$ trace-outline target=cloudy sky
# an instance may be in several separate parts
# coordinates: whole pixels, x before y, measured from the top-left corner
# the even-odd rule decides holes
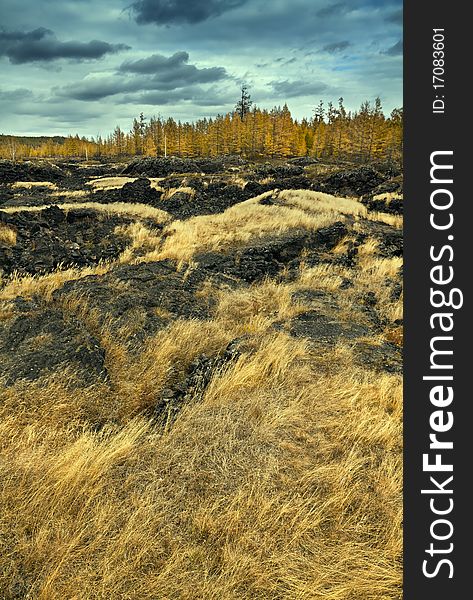
[[[249,85],[252,98],[262,108],[287,103],[294,117],[309,116],[319,99],[336,101],[342,95],[348,108],[356,109],[364,99],[372,100],[379,94],[386,113],[402,103],[402,0],[0,0],[0,133],[43,135],[78,133],[82,135],[108,134],[117,124],[129,130],[131,119],[140,113],[190,120],[226,112],[234,107],[242,81]]]

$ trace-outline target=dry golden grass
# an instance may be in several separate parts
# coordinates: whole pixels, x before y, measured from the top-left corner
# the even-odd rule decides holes
[[[355,275],[354,281],[355,285],[355,290],[373,291],[377,299],[377,308],[381,315],[386,318],[391,323],[403,317],[403,298],[402,294],[398,299],[393,300],[391,297],[392,289],[390,283],[399,281],[400,277],[400,272],[403,262],[402,257],[384,258],[380,258],[374,255],[360,252],[360,268]],[[372,244],[368,240],[368,247]]]
[[[136,258],[137,255],[141,257],[145,253],[151,253],[156,251],[160,246],[162,242],[161,235],[152,230],[141,222],[137,221],[126,226],[120,226],[116,228],[116,233],[129,237],[131,241],[127,248],[123,251],[117,261],[124,264],[141,261],[143,258]]]
[[[52,182],[42,181],[39,182],[35,181],[17,181],[10,186],[14,189],[24,189],[41,188],[45,188],[53,190],[56,190],[58,186]]]
[[[137,177],[116,176],[114,177],[106,177],[91,179],[86,185],[92,186],[93,192],[100,191],[116,189],[121,189],[126,183],[135,181]],[[149,178],[151,182],[151,186],[157,189],[161,189],[158,184],[165,178]]]
[[[87,195],[87,192],[84,190],[58,190],[60,191],[56,191],[51,194],[52,197],[58,197],[77,198],[81,198]]]
[[[381,193],[374,196],[373,195],[373,200],[386,200],[388,204],[393,200],[395,199],[402,200],[403,198],[403,194],[400,194],[396,192],[384,192],[386,193]]]
[[[243,311],[228,315],[223,304],[220,316],[206,325],[195,321],[176,323],[148,343],[139,358],[114,361],[111,390],[102,386],[74,392],[63,388],[57,380],[6,390],[1,401],[3,527],[0,588],[7,599],[19,594],[33,598],[204,598],[225,599],[308,598],[394,600],[400,597],[401,563],[401,381],[393,375],[375,376],[351,365],[347,349],[340,349],[344,359],[337,370],[332,357],[312,356],[303,342],[281,334],[265,334],[252,343],[254,348],[216,376],[200,401],[187,405],[171,428],[159,426],[140,415],[142,409],[152,405],[158,391],[201,351],[212,354],[260,313],[243,298]],[[333,364],[329,375],[316,368],[326,360]],[[100,433],[92,431],[96,422],[107,423]]]
[[[171,223],[165,231],[166,239],[160,251],[150,255],[148,259],[174,258],[178,260],[189,260],[196,252],[223,250],[271,235],[279,235],[292,229],[316,230],[342,220],[347,216],[385,222],[397,227],[402,227],[402,218],[381,213],[369,214],[364,206],[355,200],[334,197],[323,193],[301,190],[285,190],[277,194],[277,205],[266,206],[259,203],[261,199],[273,195],[273,192],[268,192],[229,208],[222,214],[195,217],[182,222],[178,221]]]
[[[60,205],[60,208],[65,211],[80,209],[90,209],[111,215],[117,215],[134,216],[138,218],[151,219],[159,223],[165,223],[171,219],[170,215],[164,211],[147,205],[136,203],[115,202],[107,204],[103,204],[96,202],[79,202],[77,203],[64,203]],[[7,207],[3,209],[6,213],[27,212],[35,212],[43,210],[51,204],[37,206],[23,206]]]
[[[46,600],[175,599],[200,600],[400,600],[402,593],[402,382],[399,375],[373,373],[356,364],[350,345],[313,349],[305,342],[273,328],[307,309],[303,300],[294,301],[294,293],[308,288],[335,294],[341,310],[337,318],[351,319],[360,294],[374,290],[380,308],[391,323],[402,314],[402,300],[391,301],[388,280],[397,280],[401,260],[378,257],[378,243],[369,238],[359,249],[359,267],[352,269],[330,264],[302,267],[298,277],[285,283],[267,281],[245,288],[218,291],[203,285],[199,295],[216,295],[217,305],[212,320],[178,320],[148,339],[139,352],[129,350],[121,340],[128,339],[141,319],[140,308],[119,333],[79,296],[62,297],[57,305],[70,318],[83,324],[104,349],[109,380],[87,388],[70,386],[76,376],[67,369],[36,382],[19,382],[0,391],[0,598]],[[343,202],[337,209],[335,199],[292,194],[278,196],[282,206],[263,206],[256,198],[218,214],[169,224],[163,238],[139,222],[120,229],[132,242],[117,262],[132,262],[170,255],[188,261],[196,251],[226,247],[296,228],[314,229],[351,215],[365,217],[359,203]],[[207,389],[190,400],[172,423],[165,416],[157,420],[151,415],[162,390],[182,380],[191,362],[203,353],[212,357],[236,338],[242,338],[242,355],[215,373]],[[47,302],[63,281],[109,270],[110,264],[87,270],[68,269],[37,278],[13,278],[0,292],[0,300],[8,301],[19,295],[40,294]],[[399,344],[401,331],[390,324],[383,337]],[[344,278],[353,280],[353,288],[339,289]],[[342,252],[349,238],[339,245]]]
[[[345,214],[356,214],[364,208],[354,201],[342,201],[337,205],[339,199],[323,194],[308,191],[308,198],[297,192],[285,191],[278,194],[278,205],[260,205],[260,199],[271,196],[274,192],[268,192],[229,208],[220,214],[195,217],[184,221],[176,221],[169,225],[165,232],[166,238],[161,251],[152,256],[153,260],[157,258],[174,258],[178,260],[188,260],[197,252],[227,249],[265,236],[281,234],[292,229],[302,229],[315,230],[331,224],[337,220],[342,219]]]
[[[309,211],[320,211],[332,213],[339,213],[347,215],[351,215],[369,220],[385,223],[398,229],[402,229],[403,223],[403,217],[399,215],[393,215],[377,211],[369,212],[364,205],[353,198],[340,198],[317,192],[306,190],[285,190],[280,192],[280,196],[288,200],[288,203]]]
[[[306,288],[320,289],[325,291],[334,292],[338,291],[343,280],[342,277],[346,276],[346,270],[340,267],[335,267],[329,264],[323,264],[308,268],[303,265],[302,266],[299,279],[295,284],[295,290],[299,287]]]
[[[114,176],[116,177],[104,177],[100,178],[92,179],[85,184],[92,187],[93,191],[104,190],[119,189],[123,187],[126,183],[135,181],[137,177]]]
[[[230,184],[235,185],[243,189],[248,182],[248,180],[243,177],[242,176],[237,174],[232,174],[228,180]]]
[[[61,287],[65,282],[85,277],[89,275],[98,275],[106,273],[110,269],[111,263],[101,263],[92,267],[58,269],[50,273],[42,275],[20,275],[16,273],[9,278],[3,281],[4,286],[0,288],[0,301],[9,301],[18,296],[29,297],[36,295],[43,297],[48,301],[51,300],[53,292]]]
[[[362,264],[365,264],[371,260],[371,258],[375,256],[378,250],[379,246],[379,241],[374,238],[368,238],[363,244],[359,246],[358,251],[358,255],[362,262]]]
[[[171,198],[174,194],[179,193],[183,193],[188,194],[193,199],[195,195],[195,189],[191,187],[187,186],[181,186],[176,188],[159,188],[163,193],[161,200],[165,201]]]
[[[388,278],[395,279],[403,263],[402,257],[395,257],[391,258],[372,258],[362,266],[366,267],[359,273],[358,277],[366,276],[367,281],[367,285],[381,283]],[[373,286],[371,289],[375,289]]]
[[[15,246],[17,241],[17,231],[7,225],[0,223],[0,242],[9,246]]]
[[[382,222],[398,229],[403,229],[403,217],[400,215],[394,215],[386,213],[378,212],[375,211],[367,213],[366,218],[371,221],[377,221]]]
[[[295,207],[310,213],[326,213],[335,216],[343,215],[362,216],[366,216],[367,210],[365,206],[354,199],[336,197],[325,193],[308,190],[284,190],[278,193],[278,198],[284,200],[286,205],[290,207]]]

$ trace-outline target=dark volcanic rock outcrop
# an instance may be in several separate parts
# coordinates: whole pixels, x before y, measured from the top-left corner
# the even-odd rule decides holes
[[[0,269],[7,274],[14,272],[34,274],[48,272],[62,265],[91,266],[103,260],[115,259],[125,248],[129,240],[125,236],[117,235],[114,229],[119,225],[129,222],[129,219],[115,216],[107,216],[92,210],[79,209],[67,212],[54,205],[40,211],[29,211],[10,213],[0,212],[0,222],[17,232],[17,240],[14,246],[0,245]]]
[[[0,160],[0,182],[5,183],[12,183],[17,181],[50,182],[55,182],[63,180],[66,176],[63,170],[51,163],[45,162],[34,163],[29,161],[23,162],[14,162],[6,160]]]
[[[173,173],[218,173],[224,171],[226,168],[245,163],[242,159],[238,157],[210,158],[192,159],[173,157],[165,158],[159,157],[157,158],[142,158],[134,160],[123,170],[122,174],[133,176],[158,177],[164,177]]]
[[[106,376],[106,370],[104,365],[105,353],[98,342],[87,330],[81,322],[65,316],[60,309],[42,306],[33,302],[17,302],[16,308],[19,314],[11,319],[3,320],[0,330],[0,377],[4,377],[9,384],[20,379],[34,380],[38,378],[55,372],[62,367],[67,367],[82,383],[91,384]]]
[[[80,298],[89,311],[93,311],[101,326],[108,320],[112,323],[113,329],[117,331],[132,344],[142,340],[147,336],[152,335],[175,318],[192,318],[203,319],[207,318],[213,305],[213,299],[197,296],[196,292],[204,281],[206,274],[198,270],[187,272],[183,270],[179,271],[175,262],[170,260],[119,266],[103,275],[88,276],[78,280],[68,282],[53,294],[53,301],[61,305],[68,302],[71,297]]]
[[[118,189],[102,190],[97,191],[91,195],[91,199],[96,202],[103,204],[108,204],[116,202],[136,203],[149,205],[163,209],[161,200],[162,192],[153,188],[149,179],[144,177],[140,177],[134,181],[128,182]]]
[[[11,188],[6,185],[2,185],[1,180],[0,182],[0,206],[1,206],[11,201],[14,195],[14,194]]]
[[[119,190],[120,194],[120,198],[122,201],[134,203],[141,203],[154,206],[158,206],[162,193],[151,187],[151,182],[149,179],[141,177],[132,182],[128,182]]]
[[[362,224],[365,230],[363,235],[366,239],[368,235],[378,241],[378,251],[381,256],[385,258],[399,257],[403,255],[403,230],[394,228],[387,224],[380,222],[367,221]]]
[[[193,195],[182,192],[177,192],[168,199],[162,202],[161,208],[175,217],[182,220],[195,216],[209,214],[215,214],[223,212],[228,208],[234,205],[249,199],[254,195],[249,190],[243,189],[236,185],[229,185],[224,182],[215,182],[210,184],[206,187],[199,190]]]
[[[368,194],[361,198],[361,202],[371,211],[377,211],[399,215],[403,213],[403,176],[399,175],[388,180],[376,187]]]
[[[257,244],[241,248],[226,254],[214,252],[199,254],[194,257],[200,268],[211,274],[220,274],[230,279],[242,281],[249,283],[260,281],[267,277],[277,277],[282,271],[289,270],[296,271],[299,267],[302,260],[309,263],[316,264],[321,260],[321,255],[331,249],[346,235],[348,230],[342,222],[337,222],[332,225],[312,233],[305,231],[297,231],[286,234],[278,238],[269,240],[263,240]]]
[[[356,197],[371,193],[379,185],[386,180],[387,177],[370,167],[361,167],[357,169],[336,172],[321,180],[314,188],[333,195],[348,196]]]
[[[114,266],[103,275],[88,276],[62,284],[47,300],[38,298],[32,284],[26,297],[3,303],[0,333],[0,375],[9,384],[21,379],[32,380],[65,370],[76,375],[75,384],[87,386],[99,381],[113,387],[113,371],[108,376],[106,366],[114,358],[106,355],[108,340],[116,339],[121,352],[133,361],[143,349],[143,342],[178,319],[205,321],[213,316],[222,289],[247,288],[268,278],[281,282],[295,282],[300,288],[291,300],[297,305],[294,318],[281,318],[273,326],[295,337],[304,337],[317,353],[343,342],[353,349],[353,360],[368,369],[397,372],[401,370],[401,352],[396,335],[388,336],[393,327],[376,294],[360,287],[359,248],[368,238],[378,240],[373,251],[377,257],[391,258],[402,256],[403,246],[402,231],[382,222],[358,219],[345,215],[329,226],[313,231],[302,229],[280,230],[219,251],[197,253],[186,267],[172,260]],[[138,178],[119,189],[90,192],[89,177],[116,174],[120,167],[113,164],[87,168],[73,162],[50,169],[47,163],[0,163],[7,182],[19,180],[57,182],[59,190],[88,189],[92,201],[107,204],[113,202],[139,203],[161,208],[177,220],[223,212],[229,207],[274,189],[315,189],[335,195],[360,196],[368,209],[396,213],[401,211],[402,178],[367,166],[325,175],[316,175],[312,159],[299,159],[282,164],[251,165],[235,159],[174,159],[152,158],[133,161],[123,173]],[[119,216],[84,208],[64,210],[54,204],[40,211],[0,212],[0,270],[2,275],[46,273],[62,266],[88,267],[103,260],[116,259],[131,241],[117,226],[127,225],[138,217]],[[171,374],[164,389],[155,390],[155,415],[172,415],[191,398],[198,398],[216,375],[238,356],[240,345],[236,342],[213,356],[200,355],[186,370],[184,366]],[[303,288],[298,279],[300,267],[333,264],[334,286],[338,286],[336,273],[341,272],[338,291]],[[48,203],[54,190],[46,188],[19,189],[4,183],[1,190],[5,202]],[[392,273],[389,281],[383,282],[383,298],[399,299],[402,292],[401,273]],[[258,200],[270,211],[287,202],[277,191]],[[149,251],[145,241],[133,256],[139,260]],[[157,191],[148,177],[163,177]],[[146,226],[159,233],[163,226],[146,221]],[[64,195],[70,203],[84,195]]]
[[[272,177],[276,179],[283,179],[301,176],[304,172],[303,166],[296,164],[277,165],[273,165],[270,163],[266,163],[254,169],[255,176],[258,178]]]
[[[379,344],[371,344],[367,342],[360,342],[355,346],[354,353],[355,362],[359,365],[369,370],[384,371],[391,373],[402,373],[402,351],[400,347],[395,344],[387,342]]]

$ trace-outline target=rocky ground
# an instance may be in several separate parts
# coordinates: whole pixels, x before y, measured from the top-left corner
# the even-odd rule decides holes
[[[108,203],[122,200],[158,206],[163,196],[168,200],[168,211],[178,218],[220,212],[229,206],[273,189],[305,189],[324,192],[332,195],[359,198],[370,210],[402,215],[402,173],[394,167],[380,171],[371,166],[343,168],[319,164],[315,159],[303,158],[277,163],[251,163],[239,158],[231,157],[227,159],[214,159],[144,158],[125,163],[84,164],[79,162],[32,162],[14,163],[4,160],[0,161],[0,206],[36,206],[53,201],[59,204],[76,200]],[[93,185],[101,179],[110,186]],[[180,195],[173,198],[177,190]]]
[[[269,212],[286,204],[277,196],[281,190],[310,190],[359,199],[360,207],[397,215],[402,212],[402,176],[365,167],[319,174],[311,159],[278,164],[251,165],[240,160],[137,159],[126,166],[108,165],[83,166],[71,163],[1,163],[3,209],[0,213],[0,262],[5,307],[0,336],[1,368],[8,381],[43,376],[66,364],[83,374],[85,386],[96,377],[107,378],[103,347],[84,322],[64,309],[70,298],[80,297],[95,314],[101,327],[107,322],[114,333],[122,332],[123,343],[128,346],[133,341],[135,352],[142,341],[177,319],[211,319],[221,289],[244,289],[270,279],[294,287],[293,302],[304,307],[296,317],[273,324],[295,336],[303,336],[315,345],[331,346],[341,340],[353,344],[360,359],[378,370],[399,371],[401,367],[401,348],[398,340],[386,339],[373,345],[367,342],[403,325],[400,317],[390,322],[379,308],[378,290],[354,290],[366,257],[360,258],[360,249],[372,243],[376,260],[402,257],[402,230],[380,219],[344,215],[325,227],[311,229],[296,227],[255,236],[224,249],[197,248],[185,265],[174,259],[150,260],[148,247],[137,248],[129,228],[134,222],[143,225],[158,249],[171,234],[173,219],[182,223],[197,216],[221,214],[228,209],[263,194],[259,202]],[[35,292],[35,280],[31,280],[27,293],[10,298],[13,282],[31,274],[43,279],[69,267],[75,268],[73,274],[56,288],[49,298]],[[343,272],[337,293],[295,285],[305,270],[323,265],[332,266],[334,275]],[[165,212],[165,220],[120,213],[120,203],[150,206]],[[384,282],[394,303],[401,295],[400,271]],[[82,275],[80,269],[107,263],[103,273]],[[338,300],[345,295],[353,314],[346,315]],[[86,203],[115,207],[111,212],[102,212]],[[308,212],[318,209],[315,199]],[[124,261],[125,249],[133,253]],[[205,297],[199,293],[207,285]]]
[[[221,404],[218,423],[223,423],[226,410],[235,411],[236,420],[247,400],[230,400],[253,381],[241,398],[270,386],[255,418],[264,420],[264,403],[277,402],[283,416],[286,401],[300,408],[304,389],[309,389],[313,381],[325,381],[327,391],[332,381],[358,381],[350,392],[343,419],[361,402],[356,387],[370,399],[376,380],[388,389],[398,384],[402,370],[402,173],[368,166],[341,169],[308,158],[253,164],[239,159],[134,159],[130,164],[82,164],[76,162],[0,163],[0,380],[5,394],[4,407],[10,406],[20,428],[35,427],[51,410],[65,431],[110,431],[110,427],[127,427],[138,414],[153,424],[171,424],[200,402],[204,411]],[[373,460],[373,470],[390,468],[394,446],[399,453],[399,442],[385,442],[381,433],[374,436],[360,465]],[[327,422],[338,417],[336,384],[326,399],[315,382],[312,393]],[[14,572],[15,584],[4,597],[23,597],[30,590],[28,577],[42,579],[27,565]],[[287,440],[276,455],[317,434],[286,429],[282,419],[275,439]],[[376,517],[389,524],[399,505],[379,500]],[[260,590],[219,597],[250,598],[283,597]],[[390,423],[396,411],[383,394],[383,417]],[[344,452],[334,446],[322,461],[341,461]],[[381,544],[396,538],[397,533],[377,534]],[[348,516],[366,505],[366,499],[346,509]],[[372,489],[384,494],[381,474]],[[330,494],[330,489],[313,484],[317,494]],[[246,416],[240,423],[238,436],[245,436]],[[176,481],[188,481],[189,474],[172,475]],[[374,547],[370,562],[383,553]],[[370,401],[369,410],[380,410],[376,401]],[[396,588],[396,574],[387,585]],[[392,567],[397,574],[398,557]]]

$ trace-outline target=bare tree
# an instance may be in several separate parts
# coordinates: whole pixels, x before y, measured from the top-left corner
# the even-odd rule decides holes
[[[10,136],[8,141],[8,145],[10,152],[12,161],[15,162],[16,160],[17,151],[17,147],[16,142],[14,138]]]

